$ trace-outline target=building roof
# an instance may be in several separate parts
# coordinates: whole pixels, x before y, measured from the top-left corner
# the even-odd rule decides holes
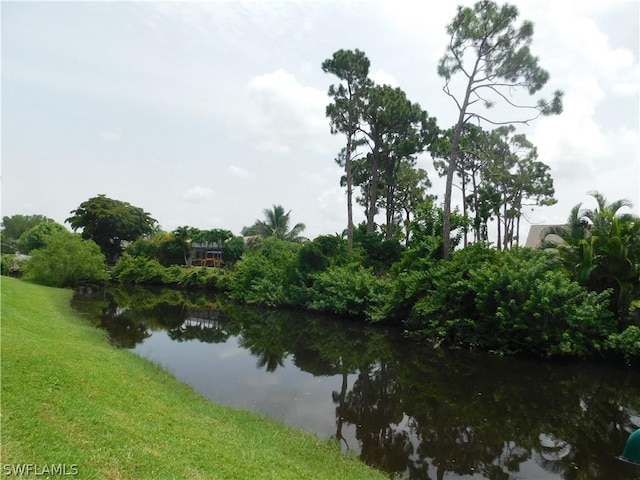
[[[544,235],[548,228],[557,228],[566,227],[566,225],[531,225],[528,236],[526,241],[525,246],[531,248],[540,248],[544,240],[553,242],[558,244],[562,242],[562,238],[554,234],[548,235]]]

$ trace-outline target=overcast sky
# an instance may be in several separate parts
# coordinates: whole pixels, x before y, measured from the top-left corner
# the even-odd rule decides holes
[[[291,210],[292,223],[305,222],[307,237],[340,232],[346,227],[346,197],[339,185],[341,171],[333,162],[345,139],[331,135],[325,113],[328,86],[337,80],[321,71],[321,63],[339,49],[362,49],[371,61],[372,79],[403,88],[410,100],[418,103],[446,129],[456,121],[456,105],[445,94],[435,68],[447,45],[446,26],[454,16],[459,2],[394,1],[264,1],[162,2],[1,2],[2,48],[2,215],[43,214],[62,223],[81,202],[100,193],[133,204],[150,213],[166,231],[185,224],[203,229],[224,228],[236,233],[262,216],[263,209],[278,203]],[[525,212],[532,223],[562,223],[576,203],[595,206],[586,192],[598,190],[610,200],[630,199],[637,215],[640,204],[639,101],[639,2],[626,0],[516,0],[521,18],[534,21],[533,51],[550,75],[546,96],[558,88],[565,92],[563,115],[538,120],[521,130],[538,147],[539,159],[551,167],[558,204]],[[443,182],[435,175],[429,155],[419,157],[419,165],[428,170],[440,201],[444,195]]]

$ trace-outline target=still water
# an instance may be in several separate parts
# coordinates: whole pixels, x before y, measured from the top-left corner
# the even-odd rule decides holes
[[[618,461],[628,434],[640,426],[640,371],[585,363],[553,363],[494,357],[466,351],[433,350],[408,340],[395,330],[342,321],[303,312],[276,311],[239,306],[217,297],[166,290],[112,288],[105,291],[76,293],[72,305],[90,321],[107,330],[111,341],[161,365],[211,401],[257,412],[325,438],[334,437],[345,452],[354,453],[367,463],[387,472],[391,478],[430,479],[588,479],[615,480],[640,479],[640,468]]]

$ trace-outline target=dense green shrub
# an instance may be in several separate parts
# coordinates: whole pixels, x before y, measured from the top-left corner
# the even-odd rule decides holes
[[[125,253],[119,260],[112,271],[112,278],[120,283],[148,285],[162,285],[180,287],[198,288],[221,289],[222,279],[225,274],[221,269],[202,267],[184,267],[176,265],[164,267],[155,259],[143,257],[134,257]]]
[[[173,265],[184,265],[185,261],[181,243],[172,233],[160,232],[148,238],[142,236],[136,240],[125,249],[125,252],[134,257],[143,257],[156,260],[163,266],[167,267]]]
[[[222,269],[202,267],[186,268],[175,266],[169,268],[175,271],[180,270],[180,286],[190,288],[200,288],[221,290],[225,290],[224,282],[223,280],[227,274]]]
[[[470,288],[477,292],[475,303],[484,327],[471,333],[484,338],[492,337],[491,341],[503,346],[502,350],[509,352],[527,351],[543,355],[565,354],[583,356],[601,350],[608,335],[614,331],[615,325],[607,307],[609,292],[598,294],[588,292],[576,282],[572,281],[564,271],[552,268],[544,255],[528,250],[519,250],[503,254],[502,261],[494,266],[485,264],[473,272],[470,279]]]
[[[330,312],[340,315],[370,319],[378,319],[387,298],[388,285],[386,281],[376,276],[371,269],[367,269],[360,264],[353,263],[343,266],[333,266],[319,273],[315,274],[313,284],[310,290],[310,298],[306,306],[311,309]]]
[[[0,274],[5,276],[9,276],[11,272],[14,255],[6,254],[2,254],[1,257],[1,263]]]
[[[113,269],[112,274],[113,278],[121,283],[134,284],[161,285],[165,283],[165,268],[155,259],[148,258],[143,256],[134,257],[125,253],[119,259]]]
[[[261,304],[272,306],[291,304],[288,292],[290,272],[295,263],[300,245],[284,241],[274,237],[267,237],[253,249],[245,253],[243,257],[236,265],[229,281],[230,296],[234,299],[248,303]]]
[[[17,250],[24,254],[28,254],[33,250],[44,247],[53,233],[70,233],[64,226],[53,221],[44,221],[36,225],[22,234],[17,242]]]
[[[245,245],[244,238],[240,236],[236,236],[229,239],[224,242],[223,249],[223,256],[224,264],[228,266],[233,266],[236,262],[240,260],[245,249]]]
[[[610,335],[607,342],[607,347],[614,351],[614,352],[623,356],[629,361],[640,361],[640,327],[633,325],[626,328],[623,332]]]
[[[494,262],[497,254],[496,250],[483,243],[474,244],[462,250],[454,252],[452,260],[448,262],[438,260],[441,248],[441,241],[427,239],[404,252],[401,261],[394,265],[390,273],[391,283],[389,298],[385,310],[385,318],[396,322],[411,321],[419,311],[418,317],[426,317],[438,311],[443,315],[447,314],[458,315],[461,307],[462,294],[470,294],[463,290],[458,292],[457,287],[468,278],[468,273],[473,267],[486,262]]]
[[[105,268],[105,258],[96,244],[90,240],[84,240],[78,236],[66,231],[53,231],[46,240],[46,244],[40,248],[31,251],[31,258],[24,266],[24,278],[39,284],[58,287],[66,287],[106,281],[109,277]]]
[[[527,352],[544,356],[557,355],[569,355],[584,356],[604,349],[607,337],[614,332],[615,324],[607,308],[608,292],[598,294],[587,291],[551,262],[545,253],[528,249],[516,249],[504,252],[487,252],[484,261],[469,263],[470,259],[476,257],[479,252],[465,253],[457,252],[450,262],[442,262],[434,269],[428,283],[429,289],[415,304],[410,314],[408,325],[422,336],[449,344],[460,344],[503,353]]]
[[[304,244],[299,251],[296,266],[297,271],[301,274],[302,278],[306,280],[311,274],[325,270],[329,265],[342,264],[347,263],[353,256],[346,240],[337,236],[319,236],[311,242]]]
[[[396,238],[387,239],[384,234],[377,232],[366,233],[366,225],[362,222],[354,231],[354,247],[361,249],[364,254],[362,259],[364,267],[370,267],[377,273],[383,273],[389,270],[394,263],[400,260],[401,255],[404,248]]]

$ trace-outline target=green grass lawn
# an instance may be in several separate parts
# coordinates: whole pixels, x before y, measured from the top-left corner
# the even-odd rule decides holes
[[[10,465],[35,464],[39,466],[66,464],[68,472],[75,464],[79,478],[114,479],[356,479],[386,478],[355,459],[342,455],[334,444],[255,414],[212,404],[160,368],[134,354],[110,346],[104,333],[85,323],[69,307],[70,291],[38,286],[2,276],[1,285],[1,448],[2,476]]]

